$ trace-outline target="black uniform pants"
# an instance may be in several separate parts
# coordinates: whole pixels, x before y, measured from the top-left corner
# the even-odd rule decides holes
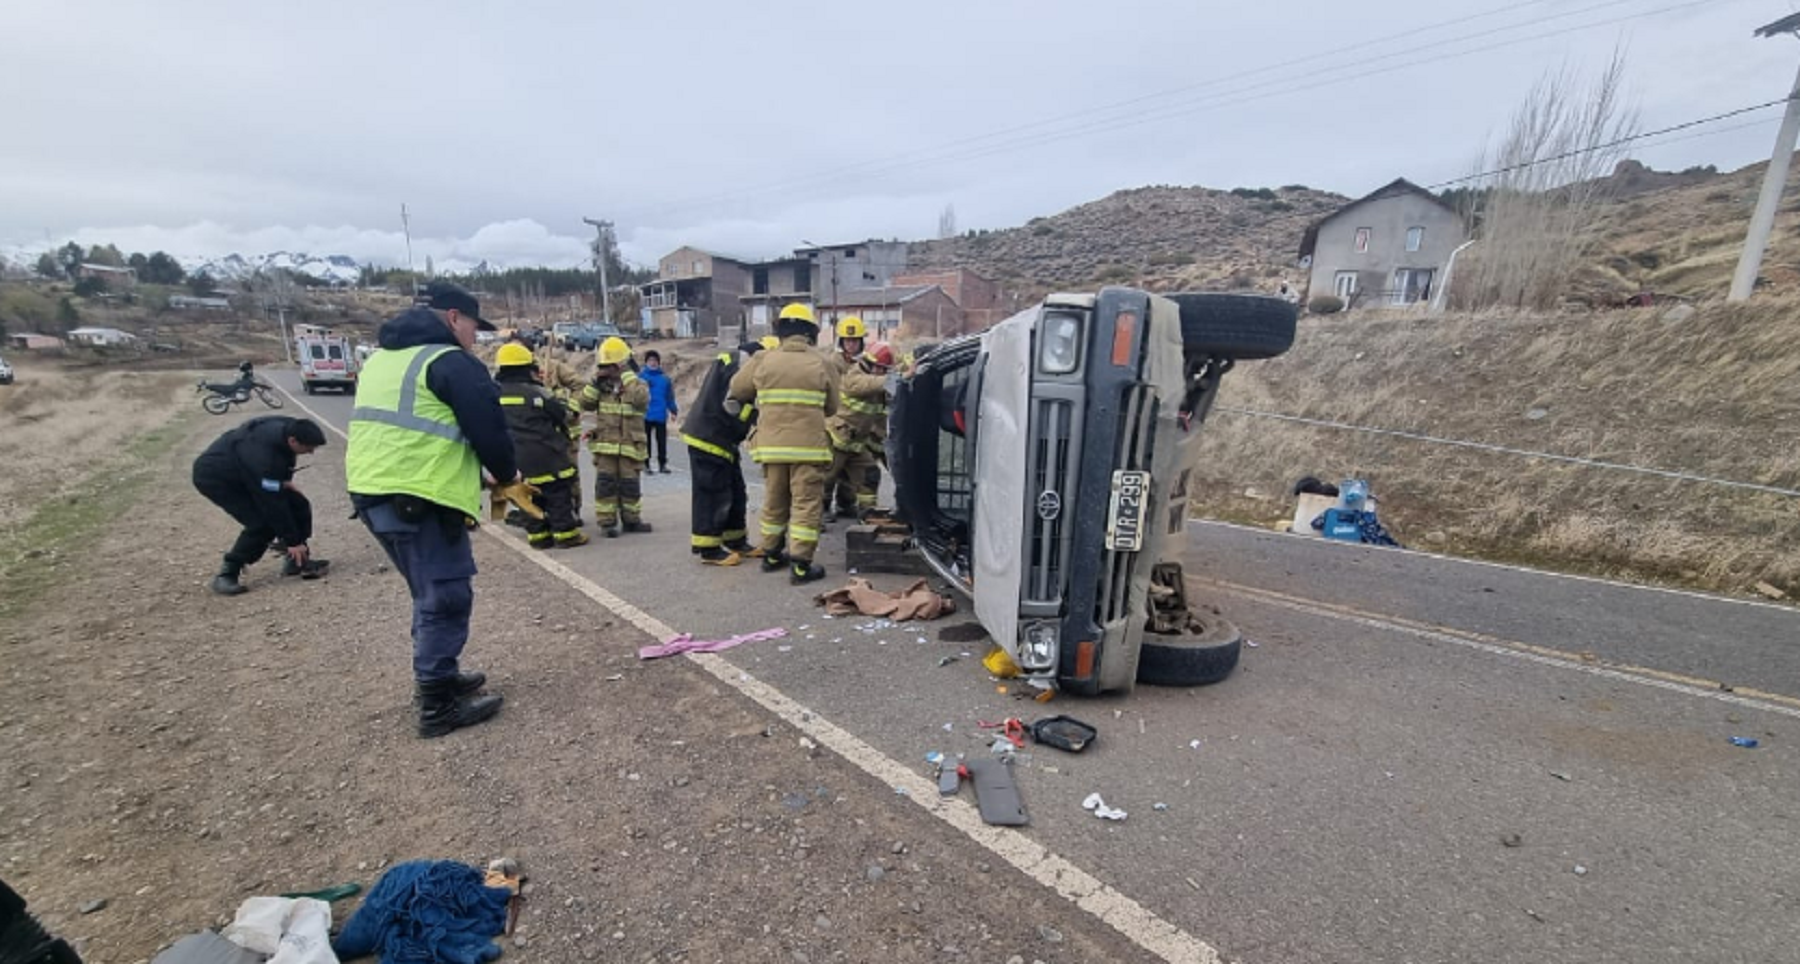
[[[747,491],[740,462],[689,446],[689,463],[691,476],[692,516],[691,550],[696,552],[730,543],[740,543],[746,539]]]
[[[264,517],[260,501],[240,480],[217,479],[197,474],[194,481],[197,490],[240,524],[243,528],[230,550],[224,556],[225,561],[240,567],[250,565],[262,557],[273,540],[286,534],[278,532]],[[297,535],[309,541],[312,531],[312,513],[310,502],[298,492],[284,490],[276,496],[285,501],[298,529]]]
[[[565,543],[577,538],[580,522],[577,512],[575,500],[579,487],[579,477],[573,476],[535,484],[539,491],[532,500],[544,514],[544,519],[536,519],[526,516],[526,529],[529,543],[535,546],[556,543]]]

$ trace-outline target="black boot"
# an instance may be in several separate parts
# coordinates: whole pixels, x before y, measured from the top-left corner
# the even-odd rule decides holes
[[[241,594],[248,591],[239,580],[243,567],[241,563],[225,560],[210,584],[210,590],[216,594],[228,596]]]
[[[652,524],[640,520],[624,522],[624,531],[629,532],[638,532],[647,533],[653,531]]]
[[[484,673],[478,671],[469,673],[458,672],[453,679],[455,683],[454,689],[457,696],[462,697],[471,696],[480,692],[488,681]],[[422,687],[415,693],[414,706],[420,705],[423,691]]]
[[[295,564],[291,557],[284,557],[281,576],[300,576],[304,579],[316,579],[321,577],[328,571],[330,564],[329,560],[314,557],[310,557],[306,563],[302,565]]]
[[[717,566],[737,566],[742,559],[737,553],[718,547],[710,547],[697,550],[703,564]]]
[[[432,738],[444,736],[456,729],[476,725],[493,717],[501,707],[504,698],[499,695],[471,696],[462,691],[463,681],[481,674],[468,675],[417,683],[417,699],[419,707],[418,733],[421,738]]]
[[[732,552],[736,552],[742,556],[751,557],[751,554],[755,551],[755,547],[746,539],[741,539],[737,540],[724,542],[724,548]]]
[[[765,551],[761,563],[762,571],[766,573],[780,571],[787,566],[787,557],[779,550]]]
[[[796,560],[792,561],[790,580],[791,584],[798,585],[822,580],[827,576],[824,568],[808,560]]]

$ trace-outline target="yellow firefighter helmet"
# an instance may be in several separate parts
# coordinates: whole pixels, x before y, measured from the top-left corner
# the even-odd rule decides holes
[[[502,367],[529,365],[535,364],[535,359],[531,350],[525,345],[515,342],[508,342],[499,348],[496,357],[496,363]]]
[[[779,320],[796,320],[811,324],[817,325],[816,316],[810,306],[802,303],[793,303],[784,307],[779,314]]]
[[[598,350],[598,360],[600,365],[615,365],[622,364],[630,357],[631,353],[629,346],[622,338],[615,336],[610,336],[601,343]]]
[[[838,324],[836,334],[839,339],[862,338],[867,337],[867,327],[861,318],[856,316],[849,316],[841,320]]]

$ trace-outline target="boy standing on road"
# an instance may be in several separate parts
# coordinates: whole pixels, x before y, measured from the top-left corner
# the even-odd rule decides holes
[[[674,395],[671,381],[661,367],[660,354],[654,350],[646,351],[641,376],[648,390],[649,398],[646,409],[644,425],[648,444],[648,461],[652,459],[657,461],[663,474],[669,474],[667,422],[672,417],[680,414]]]

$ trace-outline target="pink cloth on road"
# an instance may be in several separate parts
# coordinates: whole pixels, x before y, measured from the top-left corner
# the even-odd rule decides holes
[[[647,660],[694,652],[707,653],[719,652],[749,642],[781,638],[788,636],[785,628],[778,627],[735,636],[722,640],[694,640],[691,634],[680,634],[663,643],[640,648],[638,652],[640,659]]]

